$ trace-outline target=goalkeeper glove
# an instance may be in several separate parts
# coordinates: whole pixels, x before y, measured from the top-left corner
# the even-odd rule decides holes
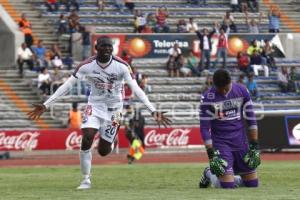
[[[257,141],[251,141],[249,144],[249,150],[247,154],[246,154],[244,158],[244,162],[247,163],[248,166],[253,169],[257,168],[260,164],[261,162],[260,157],[259,146]]]
[[[221,176],[225,174],[225,167],[227,167],[228,163],[220,157],[220,155],[219,151],[218,151],[213,148],[209,148],[208,147],[207,152],[209,159],[209,163],[211,172],[217,176]]]

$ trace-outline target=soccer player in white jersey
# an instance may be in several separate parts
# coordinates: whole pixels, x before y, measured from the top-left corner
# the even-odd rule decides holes
[[[98,153],[102,156],[108,155],[113,149],[114,142],[119,126],[119,122],[121,115],[121,111],[123,107],[122,92],[124,79],[135,93],[138,98],[143,102],[150,111],[152,115],[159,125],[162,124],[166,126],[170,124],[170,120],[165,116],[163,112],[156,111],[155,107],[151,103],[145,94],[137,84],[137,83],[132,77],[132,72],[129,65],[119,58],[112,55],[113,49],[113,45],[112,40],[108,37],[104,36],[97,39],[97,43],[95,47],[97,51],[97,55],[89,58],[78,65],[72,76],[60,87],[57,90],[47,101],[42,104],[35,104],[33,110],[27,114],[31,120],[37,120],[47,109],[54,102],[60,97],[66,94],[71,89],[72,85],[76,83],[78,79],[87,81],[91,86],[91,93],[88,99],[88,104],[85,111],[81,128],[83,135],[80,152],[80,164],[83,180],[77,189],[89,189],[91,185],[90,177],[91,171],[92,156],[91,149],[94,137],[99,130],[101,138],[98,145]]]

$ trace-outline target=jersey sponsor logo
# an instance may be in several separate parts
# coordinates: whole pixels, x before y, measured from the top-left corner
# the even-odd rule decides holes
[[[94,84],[97,89],[108,89],[109,90],[113,88],[113,84],[100,82],[95,80],[94,79]]]

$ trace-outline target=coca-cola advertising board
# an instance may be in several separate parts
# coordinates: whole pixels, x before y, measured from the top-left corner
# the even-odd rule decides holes
[[[0,131],[0,151],[11,151],[34,150],[72,150],[79,149],[81,143],[82,135],[80,130],[64,129],[59,130],[36,130],[14,131]],[[200,136],[200,131],[198,127],[192,128],[145,128],[145,144],[147,148],[172,147],[180,146],[181,147],[192,145],[202,145],[203,142]],[[128,142],[125,135],[124,129],[120,128],[118,136],[118,143],[120,148],[128,148]],[[93,145],[94,149],[97,145],[99,140],[99,134],[95,138]]]

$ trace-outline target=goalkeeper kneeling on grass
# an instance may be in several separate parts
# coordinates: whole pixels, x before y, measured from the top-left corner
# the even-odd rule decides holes
[[[256,169],[260,164],[260,155],[259,151],[257,125],[252,103],[249,92],[243,85],[237,84],[232,82],[228,71],[221,69],[215,72],[213,76],[213,87],[203,95],[200,106],[200,126],[201,134],[205,144],[209,160],[209,166],[204,169],[199,185],[200,188],[206,188],[210,185],[217,188],[225,188],[229,189],[243,186],[246,187],[258,187],[258,179]],[[246,131],[245,122],[248,124],[248,131]]]

